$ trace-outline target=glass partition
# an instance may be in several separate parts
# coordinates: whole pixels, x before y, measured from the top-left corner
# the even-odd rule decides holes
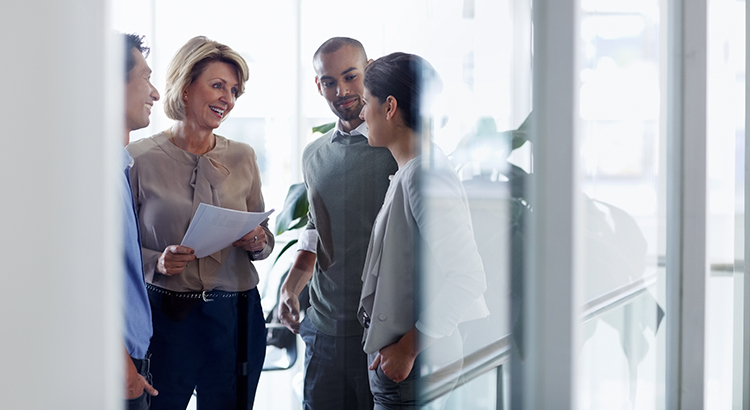
[[[315,87],[312,57],[319,45],[332,36],[350,36],[361,41],[371,59],[397,51],[419,54],[432,64],[442,79],[443,90],[435,102],[429,139],[447,156],[465,188],[471,213],[471,225],[482,260],[487,284],[485,295],[490,316],[459,325],[463,348],[462,371],[455,375],[457,391],[441,386],[428,394],[450,401],[450,408],[484,408],[502,405],[502,386],[510,383],[497,368],[516,352],[510,337],[512,326],[520,320],[510,318],[512,242],[521,243],[522,217],[529,210],[519,187],[531,168],[530,148],[523,133],[514,132],[530,114],[531,14],[529,1],[509,0],[398,1],[364,2],[283,0],[270,2],[220,1],[208,4],[199,1],[145,0],[137,2],[114,1],[113,25],[117,30],[146,34],[153,83],[161,92],[164,88],[166,69],[175,52],[191,37],[201,34],[230,46],[241,54],[249,64],[250,79],[233,112],[215,133],[252,145],[258,157],[266,206],[281,211],[289,186],[302,181],[301,164],[302,149],[321,135],[311,129],[337,120]],[[304,343],[297,342],[297,363],[290,363],[291,356],[276,352],[268,356],[288,370],[262,373],[256,404],[257,408],[300,408]],[[261,274],[260,288],[266,314],[273,315],[280,282],[292,260],[294,247],[273,264],[279,250],[298,237],[299,229],[277,236],[276,251],[268,260],[256,264]],[[164,114],[160,103],[155,104],[150,127],[132,134],[132,141],[149,136],[168,128],[172,123]],[[218,10],[222,18],[208,17]],[[426,158],[435,154],[425,149]]]
[[[708,28],[707,51],[708,58],[707,119],[708,215],[707,242],[710,269],[706,281],[706,408],[741,408],[742,400],[743,327],[744,233],[745,101],[745,2],[733,0],[709,0],[708,5]]]
[[[660,266],[665,250],[664,185],[665,137],[662,113],[665,107],[664,54],[662,31],[665,12],[656,1],[621,2],[582,0],[580,19],[579,126],[580,158],[582,172],[581,197],[583,212],[583,269],[577,276],[583,287],[584,302],[582,344],[578,363],[581,378],[579,402],[582,409],[664,409],[664,299],[660,291],[664,286],[664,269]]]
[[[312,55],[323,41],[337,35],[360,39],[372,59],[397,51],[419,54],[434,66],[444,86],[435,101],[422,142],[423,170],[429,176],[438,151],[445,153],[462,184],[470,212],[472,234],[482,261],[487,289],[484,294],[489,316],[460,324],[462,348],[459,370],[450,382],[425,389],[426,396],[447,401],[447,408],[511,408],[512,396],[520,397],[518,373],[525,352],[523,337],[523,261],[530,218],[534,208],[527,195],[528,181],[533,178],[535,137],[532,131],[532,0],[360,1],[322,0],[282,0],[267,2],[174,0],[113,1],[113,28],[147,35],[154,86],[163,91],[167,65],[178,48],[194,35],[205,35],[239,50],[251,68],[247,90],[217,133],[253,146],[258,156],[267,208],[281,209],[290,186],[302,182],[301,150],[321,135],[312,129],[337,120],[315,87]],[[581,171],[577,180],[582,211],[580,226],[583,262],[574,279],[582,288],[580,328],[581,342],[574,359],[580,409],[662,409],[666,407],[666,279],[667,117],[676,107],[667,107],[667,32],[670,1],[635,0],[631,1],[579,0],[577,43],[569,49],[577,55],[575,125],[578,150],[569,160]],[[706,408],[720,408],[741,402],[742,309],[744,196],[744,0],[709,0],[708,195],[708,255],[712,269],[708,279],[706,319]],[[256,407],[300,409],[304,344],[297,340],[297,360],[281,357],[288,369],[262,374]],[[279,234],[274,255],[259,265],[264,312],[272,318],[280,283],[294,256],[293,248],[272,264],[281,249],[298,238],[299,229]],[[157,102],[150,127],[131,135],[136,140],[159,132],[171,124]],[[433,210],[443,207],[441,194],[425,191]],[[451,371],[449,366],[425,370],[431,372]],[[207,16],[216,9],[224,17],[216,19]],[[421,246],[438,239],[424,236]],[[514,371],[506,365],[516,359]],[[422,260],[425,268],[435,260]]]

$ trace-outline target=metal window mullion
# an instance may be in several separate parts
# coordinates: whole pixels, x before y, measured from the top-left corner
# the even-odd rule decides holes
[[[704,409],[705,337],[705,292],[707,269],[706,236],[707,214],[706,134],[707,42],[707,0],[671,0],[668,4],[669,44],[667,96],[668,100],[667,127],[668,150],[667,157],[668,176],[667,181],[667,352],[666,379],[667,409]]]
[[[535,0],[533,4],[534,31],[533,84],[533,97],[535,117],[534,177],[531,189],[531,202],[534,209],[526,262],[525,308],[526,312],[524,323],[528,351],[523,378],[523,408],[564,410],[576,408],[576,336],[578,332],[578,301],[574,275],[580,249],[578,245],[577,225],[581,224],[576,203],[578,197],[577,146],[575,127],[578,107],[577,90],[578,0]]]

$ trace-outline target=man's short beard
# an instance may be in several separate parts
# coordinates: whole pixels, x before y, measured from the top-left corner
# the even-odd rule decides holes
[[[359,118],[359,116],[362,110],[364,105],[362,104],[361,99],[359,104],[353,107],[348,110],[342,110],[344,111],[336,110],[335,112],[338,117],[343,121],[351,121]]]

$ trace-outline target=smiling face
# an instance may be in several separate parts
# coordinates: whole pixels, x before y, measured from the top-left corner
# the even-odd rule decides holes
[[[366,122],[368,131],[368,142],[370,146],[377,147],[387,147],[390,142],[388,139],[393,134],[385,128],[389,125],[386,120],[385,103],[381,103],[377,97],[371,95],[368,89],[365,88],[363,94],[363,108],[358,118]]]
[[[160,95],[154,86],[150,83],[151,70],[142,54],[137,49],[133,48],[131,50],[136,63],[129,73],[128,80],[125,88],[126,104],[125,102],[126,116],[125,123],[127,132],[139,129],[148,126],[150,121],[149,117],[153,103],[159,99]]]
[[[354,122],[352,129],[360,124],[359,117],[362,107],[362,95],[364,90],[363,79],[366,60],[361,51],[349,45],[345,45],[334,52],[319,55],[314,64],[317,75],[315,81],[320,94],[326,99],[331,110],[344,122]]]
[[[239,81],[236,69],[230,64],[219,61],[208,63],[202,72],[187,88],[183,94],[185,101],[186,111],[185,120],[198,128],[211,129],[218,128],[222,121],[234,107],[239,87]]]

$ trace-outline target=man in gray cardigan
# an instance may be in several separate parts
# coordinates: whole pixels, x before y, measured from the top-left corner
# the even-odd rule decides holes
[[[292,331],[301,335],[306,344],[304,392],[304,408],[314,410],[373,409],[373,404],[368,382],[367,359],[361,344],[363,330],[356,317],[362,284],[361,277],[373,223],[382,204],[389,184],[389,176],[396,172],[397,164],[387,149],[370,147],[367,141],[367,126],[359,117],[362,105],[364,67],[369,63],[360,41],[342,37],[334,37],[323,43],[313,56],[317,88],[339,120],[335,128],[307,146],[303,154],[303,172],[310,205],[309,223],[301,238],[296,260],[281,289],[279,311],[280,321]],[[310,305],[301,324],[298,296],[309,281]]]

